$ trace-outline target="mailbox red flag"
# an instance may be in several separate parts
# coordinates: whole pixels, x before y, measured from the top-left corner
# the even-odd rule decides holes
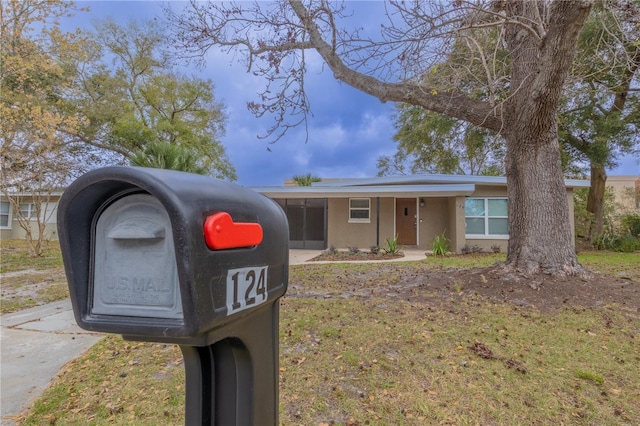
[[[242,223],[244,222],[235,223],[230,215],[225,212],[220,212],[212,215],[207,218],[204,225],[204,235],[207,246],[212,250],[217,250],[255,246],[261,243],[263,236],[263,231],[261,225],[257,223]]]

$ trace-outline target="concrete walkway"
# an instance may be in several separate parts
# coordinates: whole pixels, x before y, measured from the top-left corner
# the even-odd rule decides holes
[[[1,365],[0,372],[1,394],[1,425],[17,425],[16,418],[27,410],[49,385],[66,363],[78,357],[104,336],[89,333],[81,329],[76,325],[70,301],[69,299],[0,316],[0,341]]]
[[[0,315],[0,352],[1,356],[0,375],[0,406],[1,424],[5,426],[17,425],[17,420],[21,414],[26,412],[59,373],[60,369],[68,362],[80,356],[101,339],[105,335],[87,332],[79,328],[75,320],[69,299],[8,314]],[[290,250],[290,265],[304,264],[322,252],[318,250]],[[405,257],[389,260],[396,262],[401,261],[420,260],[425,258],[425,251],[413,250],[404,250]]]

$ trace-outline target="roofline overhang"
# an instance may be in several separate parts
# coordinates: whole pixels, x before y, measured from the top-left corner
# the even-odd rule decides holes
[[[371,178],[338,179],[313,183],[312,187],[342,187],[392,185],[396,187],[399,185],[415,185],[422,184],[426,185],[445,184],[469,184],[491,186],[507,186],[507,178],[504,176],[455,175],[432,174],[426,175],[396,176],[390,176]],[[589,187],[591,181],[576,179],[564,179],[565,187]]]
[[[472,195],[475,190],[475,185],[471,184],[446,184],[444,185],[391,185],[369,186],[342,186],[320,187],[312,186],[298,187],[251,187],[248,188],[272,198],[343,198],[366,197],[392,197],[396,196],[407,197],[446,197],[465,196]]]

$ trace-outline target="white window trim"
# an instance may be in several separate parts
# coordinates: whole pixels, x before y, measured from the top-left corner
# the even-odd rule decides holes
[[[12,207],[10,202],[8,201],[2,200],[2,202],[6,202],[9,205],[8,214],[7,213],[8,218],[7,222],[7,226],[0,226],[0,229],[12,229],[12,219],[13,221],[12,214]]]
[[[371,198],[357,198],[349,198],[348,205],[348,223],[371,223]],[[351,218],[351,210],[367,210],[368,214],[368,218]],[[351,200],[366,200],[368,203],[368,208],[360,207],[362,208],[351,208]]]
[[[485,224],[485,234],[465,234],[465,238],[469,240],[509,240],[509,234],[488,234],[489,226],[488,222],[489,218],[504,219],[509,220],[508,216],[489,216],[488,211],[488,200],[492,199],[507,200],[507,197],[467,197],[465,200],[465,204],[467,199],[482,199],[485,204],[485,215],[483,216]],[[482,216],[467,216],[465,211],[465,224],[467,217],[479,218]]]

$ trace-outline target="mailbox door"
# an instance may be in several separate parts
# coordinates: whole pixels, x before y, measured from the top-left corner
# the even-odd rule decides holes
[[[94,242],[94,262],[92,306],[91,314],[160,318],[183,319],[183,315],[171,222],[163,205],[153,196],[146,194],[132,194],[119,199],[104,209],[97,221]]]

